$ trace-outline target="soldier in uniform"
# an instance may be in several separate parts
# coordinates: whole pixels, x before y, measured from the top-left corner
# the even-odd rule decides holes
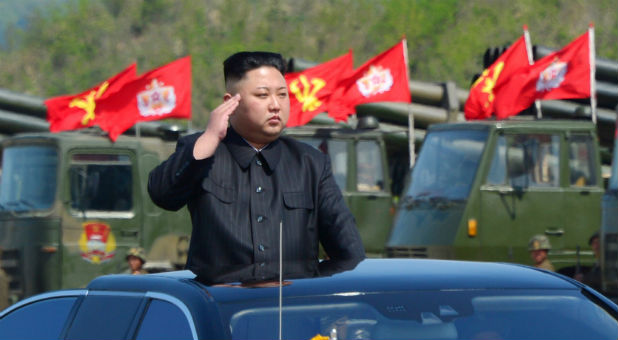
[[[553,265],[548,258],[548,253],[551,248],[551,246],[548,238],[544,235],[538,234],[540,235],[534,235],[530,240],[528,246],[529,251],[535,267],[544,269],[552,271],[556,271]]]
[[[146,259],[144,253],[144,249],[140,247],[133,247],[135,248],[130,248],[127,252],[126,256],[126,260],[130,268],[126,272],[134,275],[141,274],[145,274],[147,273],[143,268],[144,263],[145,265]]]
[[[9,277],[4,270],[0,267],[0,311],[4,309],[10,305],[10,301],[11,297],[10,296],[9,285],[10,279]],[[0,258],[2,253],[2,249],[0,247]]]
[[[589,237],[588,243],[594,253],[595,261],[594,265],[583,276],[580,281],[600,292],[602,292],[601,270],[599,260],[600,262],[600,237],[599,230]]]

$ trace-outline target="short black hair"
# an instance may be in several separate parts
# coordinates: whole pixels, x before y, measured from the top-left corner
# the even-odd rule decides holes
[[[224,78],[227,85],[227,81],[236,81],[242,79],[246,72],[264,66],[269,66],[274,67],[280,71],[283,76],[285,73],[285,62],[282,56],[278,53],[255,51],[245,51],[241,52],[238,52],[228,57],[224,62]]]

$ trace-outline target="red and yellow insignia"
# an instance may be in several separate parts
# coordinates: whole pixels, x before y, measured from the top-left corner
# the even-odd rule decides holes
[[[109,86],[109,84],[106,80],[97,90],[90,91],[87,95],[82,98],[75,98],[69,103],[69,107],[75,107],[83,109],[85,113],[80,123],[85,126],[91,121],[95,119],[96,100],[100,98]]]
[[[480,77],[474,82],[471,88],[478,86],[482,86],[481,91],[482,93],[486,93],[488,95],[487,100],[484,104],[484,106],[486,109],[495,98],[495,95],[493,91],[497,81],[500,74],[504,68],[505,64],[502,60],[493,67],[488,68],[484,70]]]
[[[295,96],[298,101],[302,104],[302,111],[304,112],[317,110],[323,103],[319,100],[317,95],[320,90],[325,87],[326,81],[320,78],[313,78],[310,80],[304,75],[300,75],[298,78],[291,81],[289,86],[290,90]],[[299,81],[302,88],[299,85]]]
[[[174,87],[165,85],[163,82],[153,79],[151,83],[142,91],[137,94],[137,102],[140,115],[144,117],[164,115],[173,111],[176,106],[176,97]]]
[[[113,258],[115,254],[116,244],[115,238],[109,225],[101,222],[86,222],[82,224],[84,230],[78,242],[81,252],[82,258],[91,263],[97,264],[106,262]]]
[[[556,58],[548,67],[541,72],[537,81],[536,86],[536,91],[549,91],[555,88],[558,88],[565,78],[566,74],[568,70],[568,65],[567,63]]]
[[[390,69],[379,66],[370,66],[369,70],[364,74],[364,76],[357,80],[356,84],[359,91],[364,97],[375,95],[389,91],[393,85],[393,78]]]

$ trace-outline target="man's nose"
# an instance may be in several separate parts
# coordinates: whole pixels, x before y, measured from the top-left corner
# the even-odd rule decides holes
[[[280,97],[279,99],[277,95],[273,95],[269,97],[271,98],[269,105],[269,110],[278,112],[281,108]]]

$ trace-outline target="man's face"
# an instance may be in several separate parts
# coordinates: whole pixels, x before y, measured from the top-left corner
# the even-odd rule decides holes
[[[596,258],[598,259],[600,256],[600,241],[599,237],[594,237],[596,238],[593,238],[590,244],[595,257]]]
[[[134,271],[140,270],[143,264],[142,260],[139,258],[135,256],[129,256],[128,259],[128,263],[131,270]]]
[[[255,147],[261,147],[275,140],[280,134],[288,120],[290,107],[287,87],[284,77],[275,67],[263,66],[246,73],[244,78],[237,82],[233,87],[241,97],[239,105],[234,113],[230,118],[231,125],[237,132]],[[229,98],[236,93],[228,93],[225,98]]]
[[[537,264],[537,265],[544,261],[547,257],[547,250],[541,249],[539,250],[534,250],[530,251],[530,253],[531,257],[535,264]]]

